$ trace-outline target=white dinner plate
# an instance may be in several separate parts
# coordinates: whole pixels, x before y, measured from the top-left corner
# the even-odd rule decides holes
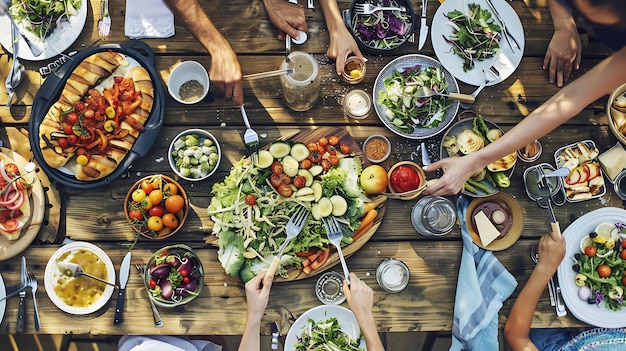
[[[24,28],[20,31],[29,38],[33,43],[37,43],[43,48],[43,52],[38,56],[34,56],[29,49],[24,39],[20,36],[19,43],[18,57],[25,60],[38,61],[49,59],[61,53],[73,44],[80,35],[86,22],[88,5],[86,0],[82,0],[82,5],[77,11],[77,15],[70,17],[69,21],[63,21],[59,27],[55,28],[51,34],[43,40],[38,37]],[[12,53],[11,34],[11,23],[7,15],[0,15],[0,42],[7,52]],[[17,26],[23,26],[19,22]]]
[[[298,338],[302,335],[303,331],[308,328],[308,320],[309,318],[317,322],[326,320],[332,317],[336,318],[343,331],[355,340],[359,338],[360,334],[360,329],[357,321],[352,311],[344,307],[335,305],[320,305],[309,310],[302,314],[294,323],[289,330],[285,340],[285,350],[295,350],[294,345],[298,342]],[[361,338],[359,347],[366,350],[365,341]]]
[[[2,300],[4,301],[0,301],[0,324],[1,324],[3,319],[6,307],[6,300]],[[4,282],[2,277],[0,273],[0,298],[2,298],[6,296],[6,292]]]
[[[510,76],[515,70],[522,59],[525,45],[523,28],[521,22],[514,9],[503,0],[491,0],[493,5],[506,23],[506,27],[522,48],[511,49],[505,38],[501,38],[499,45],[501,52],[492,58],[481,61],[475,61],[474,67],[466,72],[463,71],[463,59],[454,53],[449,42],[445,41],[444,36],[448,37],[454,33],[454,29],[446,23],[449,19],[444,15],[457,9],[461,10],[464,6],[466,13],[468,9],[467,4],[475,3],[492,12],[493,18],[500,26],[499,21],[485,0],[447,0],[440,5],[433,18],[433,23],[439,23],[431,28],[431,40],[436,56],[443,66],[455,77],[465,83],[477,86],[481,85],[486,78],[490,80],[488,86],[498,84]],[[500,72],[498,78],[488,71],[492,65]],[[487,77],[483,74],[482,69],[487,73]]]
[[[572,223],[563,233],[566,243],[566,255],[562,262],[559,266],[557,271],[560,285],[564,301],[567,307],[574,316],[581,321],[598,327],[615,328],[622,327],[626,327],[626,307],[618,311],[613,311],[605,307],[603,300],[598,307],[596,304],[590,304],[578,298],[578,288],[575,284],[574,279],[576,272],[571,268],[574,263],[573,257],[575,253],[580,253],[580,242],[583,237],[594,231],[598,224],[603,223],[626,223],[626,210],[620,208],[606,207],[585,214]]]

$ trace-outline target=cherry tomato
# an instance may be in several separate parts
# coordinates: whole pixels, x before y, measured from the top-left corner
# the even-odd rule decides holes
[[[95,111],[91,109],[86,109],[83,113],[86,118],[93,118],[95,114]]]
[[[329,145],[335,146],[339,144],[339,138],[335,135],[333,135],[328,138]]]
[[[322,158],[320,153],[318,151],[314,151],[309,154],[308,159],[313,163],[318,163],[320,162]]]
[[[325,171],[329,170],[332,166],[331,162],[330,161],[326,159],[322,159],[321,161],[321,165],[322,165],[324,171]]]
[[[325,146],[323,146],[319,144],[317,144],[317,149],[316,151],[321,155],[323,155],[325,152]]]
[[[317,149],[317,144],[315,143],[308,143],[307,145],[307,149],[311,152],[316,151]]]
[[[85,110],[86,106],[87,105],[83,102],[80,102],[80,101],[74,104],[74,110],[78,112]]]
[[[335,147],[331,145],[327,145],[325,148],[326,152],[327,152],[331,155],[335,155],[336,153],[336,149]]]
[[[165,213],[162,218],[163,224],[167,227],[173,229],[177,228],[179,226],[179,222],[177,217],[174,214],[170,213]]]
[[[187,270],[183,270],[185,269],[181,270],[179,273],[182,275],[180,276],[187,277],[188,275],[188,274]]]
[[[163,193],[166,194],[171,195],[169,196],[178,194],[178,189],[175,184],[169,183],[168,183],[163,186]]]
[[[247,194],[245,198],[245,201],[247,205],[252,206],[256,204],[256,198],[254,194]]]
[[[72,145],[76,144],[78,141],[78,136],[77,136],[74,134],[69,134],[67,138],[69,144]]]
[[[150,210],[154,205],[150,200],[148,197],[145,197],[141,200],[140,204],[141,208],[146,211]]]
[[[74,112],[71,112],[67,114],[66,119],[69,123],[74,124],[78,122],[78,113]]]
[[[189,283],[190,280],[189,277],[184,277],[183,279],[183,283]]]
[[[74,134],[73,131],[73,126],[70,124],[66,124],[63,128],[65,134],[69,135]]]
[[[312,163],[311,160],[307,159],[305,159],[300,162],[300,168],[303,169],[310,169],[312,167]]]
[[[342,143],[341,145],[340,143],[340,150],[342,154],[349,154],[350,152],[350,147],[346,144]]]
[[[271,172],[274,174],[279,174],[283,173],[283,166],[281,162],[279,161],[274,161],[271,166]]]
[[[596,251],[595,247],[594,247],[590,245],[590,246],[585,247],[585,252],[583,253],[589,257],[595,257],[596,255]]]
[[[621,280],[622,285],[626,286],[626,277],[623,277]]]
[[[58,143],[60,147],[64,148],[67,147],[68,143],[68,142],[67,138],[58,138],[57,140],[57,144]]]
[[[293,181],[294,186],[299,189],[304,187],[305,185],[306,187],[306,178],[303,176],[298,175],[298,176],[295,177]]]
[[[161,206],[159,205],[154,205],[153,207],[149,209],[148,213],[152,216],[162,217],[165,213],[165,209]]]
[[[332,155],[330,155],[328,159],[332,166],[335,166],[339,164],[339,159],[336,154],[335,156],[334,154]]]
[[[626,260],[626,250],[622,250],[620,253],[620,257],[624,260]]]
[[[141,202],[146,196],[146,192],[142,189],[136,189],[131,195],[132,200],[135,202]]]
[[[10,233],[16,231],[18,228],[18,223],[17,219],[13,218],[9,218],[11,219],[7,219],[4,223],[5,231]]]
[[[141,221],[144,220],[144,216],[142,211],[138,209],[133,209],[129,211],[129,218]]]
[[[148,195],[151,202],[155,205],[160,204],[163,198],[163,194],[161,190],[159,189],[155,189]]]
[[[610,266],[606,264],[602,264],[597,267],[597,269],[598,275],[601,277],[607,277],[611,275],[612,270]]]
[[[163,229],[164,225],[162,219],[157,216],[153,216],[148,219],[147,224],[149,230],[157,232]]]
[[[318,144],[324,147],[326,147],[326,144],[327,146],[329,142],[327,138],[325,137],[323,137],[318,140]]]
[[[621,247],[624,249],[626,249],[626,240],[623,240],[621,243]]]
[[[293,190],[290,185],[282,184],[278,187],[278,189],[277,190],[280,195],[284,197],[289,197],[293,194]]]
[[[291,184],[291,177],[284,173],[280,173],[282,174],[279,174],[280,180],[281,178],[281,183],[287,185]]]
[[[19,173],[19,169],[17,165],[13,163],[9,163],[5,165],[5,171],[10,174],[14,175],[18,175]]]
[[[162,180],[160,176],[155,176],[150,179],[150,184],[152,185],[153,189],[159,189],[161,188]]]
[[[150,289],[154,289],[157,285],[157,283],[154,279],[150,279],[149,281],[149,285]]]
[[[143,191],[147,194],[150,194],[154,189],[150,183],[150,181],[146,179],[142,181],[140,186]]]
[[[276,188],[282,184],[282,181],[280,175],[276,174],[272,174],[270,177],[270,182],[273,187]]]
[[[177,213],[183,209],[184,205],[184,200],[182,196],[178,195],[174,195],[169,197],[165,200],[165,207],[168,212],[173,213]]]

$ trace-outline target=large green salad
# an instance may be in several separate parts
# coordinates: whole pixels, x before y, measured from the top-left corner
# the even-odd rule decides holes
[[[12,0],[12,4],[10,8],[11,16],[19,23],[23,24],[27,29],[38,37],[44,39],[50,35],[62,22],[68,21],[71,16],[77,15],[77,11],[82,5],[82,0]]]
[[[447,94],[448,84],[441,68],[416,65],[411,67],[406,67],[401,71],[394,69],[392,75],[384,79],[384,90],[379,90],[379,104],[386,106],[385,115],[393,125],[401,131],[407,133],[412,133],[415,128],[436,128],[446,117],[446,110],[452,105],[445,97],[436,95],[429,97],[422,97],[421,87],[425,87],[436,93]]]
[[[315,321],[310,318],[308,320],[309,328],[304,330],[297,343],[294,346],[296,351],[318,350],[323,351],[331,350],[344,351],[362,351],[363,349],[359,347],[361,340],[355,340],[342,331],[337,319],[332,317],[324,321]]]

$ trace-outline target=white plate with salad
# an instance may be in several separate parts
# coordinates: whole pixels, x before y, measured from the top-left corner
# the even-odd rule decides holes
[[[73,44],[80,35],[86,22],[87,14],[87,0],[69,0],[67,1],[76,5],[71,9],[63,3],[63,11],[57,11],[53,18],[55,19],[62,17],[59,26],[50,30],[49,34],[43,38],[26,29],[27,20],[24,13],[17,17],[13,16],[15,21],[21,28],[21,32],[28,37],[29,40],[40,45],[44,49],[40,56],[34,56],[29,49],[24,39],[20,36],[18,57],[22,59],[33,61],[39,61],[51,58],[61,53]],[[11,24],[9,18],[5,15],[0,15],[0,42],[7,51],[12,53],[11,32]],[[58,2],[42,0],[20,0],[29,4],[33,8],[42,9],[46,11]]]
[[[575,254],[581,254],[580,241],[591,232],[594,232],[597,226],[602,223],[626,223],[626,210],[613,207],[607,207],[592,211],[582,216],[572,223],[562,234],[566,239],[566,254],[557,271],[564,302],[572,314],[581,321],[598,327],[615,328],[626,326],[626,307],[616,311],[606,308],[604,300],[598,304],[591,304],[579,298],[579,288],[575,282],[575,277],[577,273],[572,267],[575,262],[574,257]]]
[[[360,334],[360,329],[357,321],[352,311],[342,306],[330,305],[320,305],[309,310],[302,314],[294,323],[289,330],[285,340],[285,350],[309,350],[305,348],[300,348],[298,344],[303,338],[303,334],[306,336],[311,334],[320,333],[326,328],[338,328],[352,340],[359,342],[358,346],[360,350],[366,350],[364,338],[359,340]],[[321,329],[311,328],[311,322],[316,324]],[[330,340],[337,344],[345,341],[343,340]],[[335,318],[337,323],[333,325],[331,319]]]
[[[501,24],[485,0],[474,0],[470,1],[448,0],[440,5],[433,18],[433,23],[442,24],[437,26],[432,26],[431,39],[436,56],[446,69],[450,71],[457,79],[468,84],[479,86],[487,79],[489,86],[497,84],[508,78],[516,69],[522,59],[525,45],[524,32],[521,22],[514,9],[503,0],[490,0],[506,24],[506,27],[522,48],[512,49],[503,36],[498,43],[499,49],[495,49],[494,55],[488,57],[481,61],[474,59],[472,68],[464,70],[465,60],[453,51],[453,44],[444,39],[456,35],[457,31],[446,15],[456,10],[469,14],[469,4],[476,4],[491,15],[487,22],[493,21],[500,28]],[[469,39],[456,41],[462,48],[470,44]],[[497,77],[490,70],[491,65],[500,73]],[[491,50],[483,46],[488,46],[485,40],[485,45],[481,45],[474,51],[479,52],[480,48]],[[480,21],[482,19],[474,17]]]
[[[397,58],[388,63],[379,73],[374,84],[373,92],[374,108],[381,121],[393,132],[401,136],[411,139],[423,139],[431,137],[445,130],[453,121],[459,108],[459,101],[449,99],[443,96],[420,97],[420,85],[429,88],[436,93],[459,93],[459,88],[455,78],[436,60],[424,55],[414,54],[409,54]]]

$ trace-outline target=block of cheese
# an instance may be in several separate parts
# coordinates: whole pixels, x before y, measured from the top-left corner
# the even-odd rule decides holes
[[[486,247],[500,235],[500,233],[487,216],[483,211],[479,211],[474,217],[477,228],[478,233],[483,247]]]
[[[626,166],[626,151],[621,144],[618,144],[613,147],[599,156],[598,159],[603,169],[612,182],[616,177]]]

